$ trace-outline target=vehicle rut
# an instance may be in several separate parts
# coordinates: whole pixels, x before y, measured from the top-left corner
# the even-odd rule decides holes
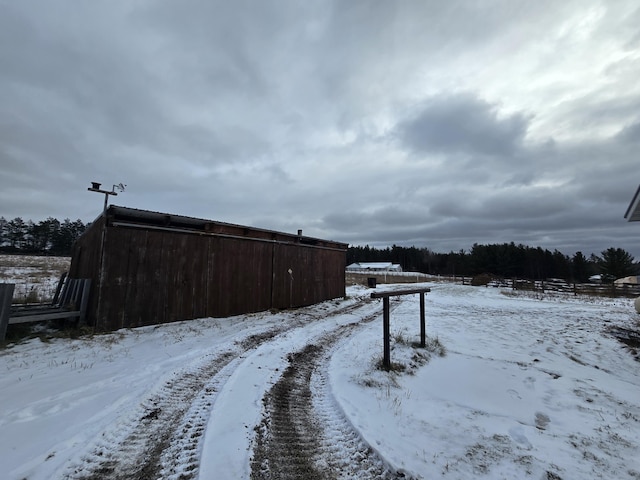
[[[247,353],[291,330],[322,318],[348,313],[361,307],[368,299],[358,299],[355,303],[321,312],[292,312],[292,318],[280,326],[240,339],[223,352],[205,355],[201,361],[174,373],[172,377],[164,383],[158,391],[143,401],[132,418],[124,419],[121,424],[106,431],[91,451],[82,458],[80,462],[67,468],[63,477],[76,480],[111,479],[145,480],[161,478],[186,480],[197,478],[203,435],[218,392]]]
[[[279,380],[263,398],[264,413],[262,422],[257,426],[251,463],[251,480],[290,479],[318,480],[323,479],[384,479],[407,478],[403,472],[394,471],[366,444],[345,417],[333,398],[328,383],[327,365],[336,342],[358,326],[378,318],[380,314],[373,314],[354,324],[342,326],[296,352],[288,354],[289,365]]]

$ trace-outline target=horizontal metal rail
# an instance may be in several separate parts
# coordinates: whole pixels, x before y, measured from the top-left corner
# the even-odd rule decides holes
[[[9,319],[9,324],[17,324],[58,319],[70,318],[75,317],[80,317],[82,312],[78,310],[68,310],[52,309],[50,310],[39,310],[38,312],[24,315],[12,315]]]

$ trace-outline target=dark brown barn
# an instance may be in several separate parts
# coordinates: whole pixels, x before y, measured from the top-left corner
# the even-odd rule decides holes
[[[69,276],[73,278],[91,278],[92,285],[87,316],[88,323],[100,330],[110,330],[205,317],[222,317],[265,310],[305,306],[345,295],[345,269],[347,244],[290,234],[188,217],[114,206],[110,206],[105,213],[96,219],[74,245]]]

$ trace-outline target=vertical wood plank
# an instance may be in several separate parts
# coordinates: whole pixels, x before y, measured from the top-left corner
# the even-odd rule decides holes
[[[91,283],[91,279],[85,279],[81,280],[82,284],[81,294],[81,298],[79,304],[80,315],[79,318],[79,325],[86,325],[86,314],[89,298],[90,289]]]
[[[14,284],[0,284],[0,342],[4,342],[9,321],[11,305],[15,286]]]

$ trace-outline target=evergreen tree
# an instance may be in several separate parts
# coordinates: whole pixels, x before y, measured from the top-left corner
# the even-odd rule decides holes
[[[590,275],[590,265],[587,259],[580,250],[573,255],[571,262],[571,273],[570,277],[573,282],[582,283],[587,282]]]
[[[7,229],[7,238],[10,248],[15,250],[19,250],[24,246],[26,233],[27,233],[27,225],[21,217],[17,217],[12,220],[8,222]]]
[[[571,275],[571,261],[568,257],[557,250],[554,250],[553,254],[552,267],[552,272],[550,276],[554,278],[559,278],[564,280],[568,280]]]
[[[611,280],[631,275],[636,273],[636,269],[633,256],[631,254],[620,248],[610,248],[600,253],[602,254],[599,263],[601,274],[608,276]]]
[[[539,247],[535,248],[512,243],[486,245],[474,244],[469,254],[462,250],[445,254],[435,253],[426,248],[404,247],[394,245],[390,248],[379,249],[368,246],[350,246],[347,252],[347,264],[358,262],[377,262],[382,261],[399,263],[405,271],[412,271],[433,274],[471,276],[482,273],[487,273],[506,278],[520,278],[534,280],[543,280],[549,278],[558,278],[581,283],[587,281],[590,276],[605,268],[607,274],[616,277],[625,276],[634,273],[633,258],[620,249],[610,249],[603,253],[604,260],[593,254],[588,259],[579,251],[572,258],[556,250],[550,251]],[[614,267],[622,262],[623,268]]]
[[[0,217],[0,251],[9,253],[28,254],[42,254],[69,255],[74,241],[86,230],[87,226],[79,219],[73,222],[67,218],[62,225],[57,219],[50,217],[43,221],[35,223],[29,219],[26,223],[20,216],[8,222],[4,217]]]
[[[8,245],[8,223],[4,216],[0,217],[0,248],[4,247]]]

